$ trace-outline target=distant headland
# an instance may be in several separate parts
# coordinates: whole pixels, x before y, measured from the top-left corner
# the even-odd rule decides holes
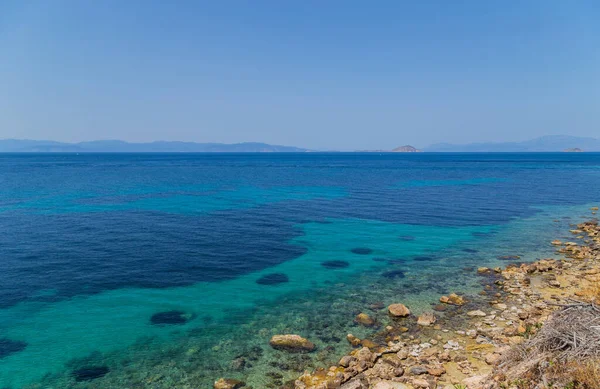
[[[273,145],[259,142],[247,142],[230,144],[220,143],[202,143],[178,141],[159,141],[143,143],[135,143],[118,140],[102,140],[74,143],[70,143],[47,140],[36,140],[0,139],[0,152],[12,152],[16,153],[35,152],[89,153],[99,152],[118,153],[122,152],[133,153],[139,152],[154,153],[162,152],[173,153],[185,152],[192,153],[208,153],[212,152],[227,153],[280,153],[291,152],[295,153],[314,152],[335,152],[340,150],[317,150],[292,146]],[[420,148],[409,145],[402,146],[391,149],[362,149],[352,150],[356,152],[401,153],[432,152],[600,152],[600,139],[579,137],[563,135],[555,135],[541,137],[521,142],[453,144],[445,143],[439,143]]]

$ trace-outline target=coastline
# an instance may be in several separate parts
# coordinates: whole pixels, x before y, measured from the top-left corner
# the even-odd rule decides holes
[[[600,299],[596,284],[600,281],[600,229],[596,217],[597,207],[592,207],[591,219],[572,227],[573,241],[564,242],[556,240],[547,243],[555,247],[561,259],[541,259],[531,263],[520,263],[517,256],[504,268],[478,268],[477,272],[483,287],[478,298],[467,299],[457,294],[441,296],[439,304],[430,312],[426,312],[417,317],[399,301],[388,308],[392,323],[362,340],[349,333],[347,339],[353,347],[352,351],[340,359],[337,365],[306,372],[293,382],[286,383],[282,388],[307,389],[371,389],[431,389],[435,388],[456,389],[530,388],[536,386],[535,377],[514,377],[515,351],[525,349],[550,319],[566,305]],[[290,337],[290,343],[276,346],[294,352],[312,352],[309,339]],[[214,385],[215,389],[245,388],[244,382],[221,377]],[[354,319],[359,326],[370,327],[373,321],[368,313],[362,312]],[[578,386],[582,388],[595,388],[590,386]]]

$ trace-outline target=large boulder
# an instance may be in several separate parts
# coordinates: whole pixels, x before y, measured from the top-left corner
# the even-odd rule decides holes
[[[391,304],[388,308],[388,310],[391,316],[398,317],[406,317],[410,315],[410,311],[405,305],[400,303],[395,303],[397,304]]]
[[[316,346],[308,340],[298,335],[292,334],[288,334],[284,335],[274,335],[270,341],[270,345],[274,348],[279,350],[283,350],[301,352],[309,352],[315,350]]]

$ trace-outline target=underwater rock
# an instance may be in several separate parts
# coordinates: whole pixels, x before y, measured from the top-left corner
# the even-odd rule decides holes
[[[435,259],[435,258],[428,256],[417,256],[419,257],[414,257],[413,260],[416,261],[420,262],[427,261],[434,261]]]
[[[22,341],[17,341],[6,338],[0,338],[0,359],[1,359],[11,354],[22,351],[27,347],[27,343]]]
[[[172,310],[174,311],[170,311],[160,312],[155,314],[149,319],[153,325],[174,325],[185,324],[189,319],[189,315],[182,311],[176,310]]]
[[[283,273],[272,273],[264,276],[260,278],[256,281],[257,284],[264,285],[275,285],[289,282],[289,279],[287,275]]]
[[[341,260],[332,260],[330,261],[325,261],[321,263],[321,267],[322,266],[328,269],[340,269],[349,267],[350,264],[348,262]]]
[[[480,310],[475,310],[467,312],[467,315],[473,317],[485,317],[486,315],[487,314]]]
[[[360,312],[357,316],[356,316],[354,320],[356,323],[364,325],[369,327],[374,325],[375,324],[375,320],[371,318],[368,314]]]
[[[440,297],[440,302],[453,305],[461,306],[465,304],[465,301],[463,297],[458,295],[454,293],[451,294],[447,296],[444,296]]]
[[[400,270],[389,270],[391,271],[387,271],[382,274],[383,277],[391,279],[400,278],[405,278],[405,274],[404,271]]]
[[[501,256],[497,257],[497,259],[505,261],[515,260],[519,260],[521,257],[518,255],[503,255],[505,256]]]
[[[274,335],[271,339],[269,343],[274,349],[291,351],[296,352],[311,351],[315,350],[316,346],[308,340],[298,335],[292,334],[287,334],[285,335]]]
[[[361,343],[361,339],[358,338],[352,334],[347,334],[346,338],[351,345],[355,347],[359,346]]]
[[[82,368],[73,371],[72,374],[77,382],[90,381],[105,376],[109,372],[109,368],[106,366],[90,366]]]
[[[360,248],[355,248],[351,249],[351,252],[355,254],[364,255],[372,254],[373,250],[369,248],[359,247]]]
[[[466,248],[461,250],[464,252],[469,253],[478,253],[478,250],[474,249]]]
[[[395,317],[405,317],[410,315],[410,311],[405,305],[400,303],[395,303],[397,304],[391,304],[388,308],[389,314]]]
[[[245,385],[245,383],[241,381],[233,379],[229,379],[221,378],[219,380],[215,381],[213,388],[216,389],[235,389],[240,388]]]
[[[400,236],[399,239],[405,241],[412,241],[416,239],[414,236],[406,235],[402,236]]]
[[[429,326],[433,324],[438,320],[432,312],[426,312],[421,315],[418,318],[417,324],[421,326]]]

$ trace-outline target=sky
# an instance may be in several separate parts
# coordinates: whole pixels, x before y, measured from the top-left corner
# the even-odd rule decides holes
[[[254,141],[320,149],[389,149],[406,143],[420,147],[439,142],[464,143],[490,141],[518,141],[551,134],[600,137],[600,3],[596,0],[423,1],[259,0],[218,1],[176,0],[0,0],[0,137],[74,142],[101,139],[118,139],[136,142],[167,140],[232,143]]]

